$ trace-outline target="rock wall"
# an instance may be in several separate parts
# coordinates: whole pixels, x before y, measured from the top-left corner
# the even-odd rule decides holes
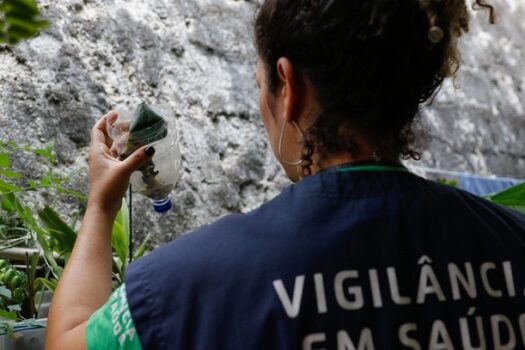
[[[455,81],[459,89],[455,89],[451,81],[447,82],[432,107],[424,112],[424,120],[428,126],[432,140],[425,155],[423,163],[443,169],[472,172],[485,175],[511,176],[525,179],[525,35],[525,3],[521,0],[506,0],[504,1],[492,1],[498,12],[497,24],[493,26],[489,25],[487,12],[483,11],[475,13],[470,34],[462,40],[462,50],[463,64]]]
[[[134,196],[136,236],[142,237],[148,232],[154,233],[154,242],[159,244],[228,213],[250,210],[274,196],[288,183],[267,146],[265,132],[259,117],[254,75],[256,59],[251,31],[257,1],[212,0],[66,0],[60,1],[40,0],[40,7],[53,25],[39,36],[14,48],[0,47],[0,139],[40,145],[54,138],[61,168],[68,172],[75,169],[78,174],[71,179],[75,187],[87,191],[85,160],[91,126],[106,111],[125,105],[131,106],[143,101],[153,103],[169,103],[176,109],[184,163],[183,177],[174,192],[175,209],[167,215],[159,216],[153,213],[146,199]],[[525,177],[525,78],[525,23],[525,5],[519,0],[506,0],[499,3],[500,19],[498,26],[488,26],[485,12],[475,15],[472,33],[464,43],[464,65],[457,79],[461,89],[457,90],[447,84],[433,106],[424,112],[424,119],[433,138],[421,164],[447,169],[510,176]],[[40,168],[38,163],[18,159],[19,166],[28,173]],[[74,207],[75,201],[64,205]]]

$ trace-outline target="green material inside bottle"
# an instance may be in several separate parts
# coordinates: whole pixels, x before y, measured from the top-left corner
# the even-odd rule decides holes
[[[168,124],[166,120],[152,109],[146,103],[141,103],[136,109],[132,118],[130,128],[128,141],[125,150],[119,158],[125,159],[131,155],[134,151],[143,146],[148,145],[166,138],[168,134]],[[172,185],[166,185],[162,183],[156,178],[159,172],[155,170],[155,165],[152,161],[148,161],[140,170],[142,174],[142,179],[146,185],[146,190],[142,192],[147,196],[153,199],[162,199],[171,192]]]

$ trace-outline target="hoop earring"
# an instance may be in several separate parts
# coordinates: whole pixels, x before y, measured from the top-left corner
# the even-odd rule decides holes
[[[284,133],[286,128],[286,121],[285,121],[280,135],[279,144],[279,157],[281,161],[287,165],[292,166],[298,166],[304,163],[304,159],[298,160],[300,161],[292,162],[288,161],[283,158],[282,153]],[[304,139],[304,134],[295,121],[292,121],[292,123],[297,130]]]

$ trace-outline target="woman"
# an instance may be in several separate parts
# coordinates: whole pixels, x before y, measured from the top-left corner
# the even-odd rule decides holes
[[[170,243],[130,266],[124,285],[111,296],[111,226],[127,186],[129,175],[152,157],[154,148],[141,149],[122,163],[110,157],[111,142],[105,133],[105,115],[93,129],[90,156],[90,194],[88,207],[73,254],[60,281],[50,312],[47,349],[370,349],[379,348],[444,349],[482,347],[509,349],[521,343],[524,324],[525,218],[462,191],[432,183],[407,172],[399,158],[419,158],[413,146],[418,136],[412,126],[419,109],[430,101],[444,79],[454,74],[458,66],[457,38],[468,29],[468,12],[464,0],[265,0],[254,27],[258,54],[257,81],[260,88],[260,109],[272,149],[291,180],[298,183],[250,214],[229,216]],[[492,8],[479,0],[475,4],[489,9],[493,21]]]

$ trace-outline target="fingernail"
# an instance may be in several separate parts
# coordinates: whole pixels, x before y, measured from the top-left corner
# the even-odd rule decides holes
[[[156,151],[154,147],[152,146],[150,146],[145,149],[145,153],[148,157],[152,157],[155,153]]]

